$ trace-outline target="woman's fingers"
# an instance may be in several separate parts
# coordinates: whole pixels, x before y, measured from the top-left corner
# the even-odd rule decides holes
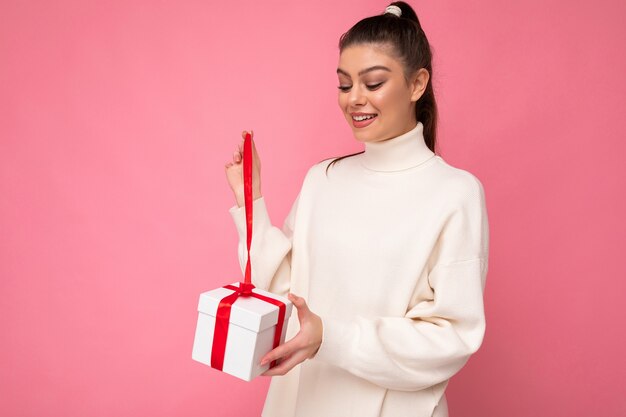
[[[242,132],[242,143],[244,138],[245,140],[246,134],[249,132],[245,130],[243,131]],[[252,129],[250,132],[251,138],[254,138],[254,134]]]
[[[243,130],[245,131],[242,131],[242,138],[238,144],[238,151],[240,156],[242,157],[243,155],[243,147],[247,131]]]
[[[235,163],[240,163],[243,159],[243,147],[247,131],[245,130],[243,131],[242,132],[242,138],[238,144],[238,149],[234,153],[233,159]]]
[[[255,142],[256,141],[252,140],[252,147],[253,155],[255,159],[258,159],[258,155]]]
[[[260,364],[264,365],[279,359],[287,357],[297,350],[295,346],[294,339],[293,339],[281,345],[280,345],[271,351],[266,354],[261,360]]]
[[[289,292],[288,297],[296,308],[301,326],[300,331],[290,340],[267,353],[261,360],[260,364],[263,365],[278,360],[278,365],[261,374],[265,376],[284,375],[300,363],[315,355],[321,344],[323,333],[323,324],[320,317],[313,313],[310,309],[304,298]]]
[[[286,358],[282,361],[276,366],[265,371],[262,375],[265,376],[269,376],[284,375],[297,365],[302,362],[306,359],[302,353],[298,351],[292,355]]]
[[[306,319],[310,311],[306,302],[304,298],[297,296],[293,293],[289,293],[288,298],[293,304],[296,307],[299,320],[302,325],[304,319]]]
[[[307,307],[306,302],[303,297],[298,296],[293,293],[289,293],[288,296],[289,300],[299,309]]]
[[[241,132],[241,140],[237,146],[237,150],[233,153],[233,161],[231,162],[226,163],[226,167],[229,168],[234,165],[236,165],[240,164],[243,160],[243,145],[246,137],[246,133],[249,133],[245,130]],[[253,141],[253,145],[254,147],[254,143]]]
[[[244,130],[242,133],[242,139],[238,145],[238,149],[235,153],[234,157],[234,161],[237,163],[243,160],[245,138],[248,131]],[[252,130],[250,131],[253,157],[256,162],[257,168],[260,167],[260,163],[254,139],[254,131]]]
[[[242,160],[243,156],[244,148],[245,136],[246,138],[247,131],[243,130],[245,131],[242,131],[242,138],[238,145],[239,160]]]

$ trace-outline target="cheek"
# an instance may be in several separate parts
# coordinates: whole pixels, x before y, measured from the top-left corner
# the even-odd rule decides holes
[[[395,108],[399,106],[405,99],[401,91],[397,89],[387,89],[383,91],[378,91],[372,92],[372,95],[370,97],[370,101],[373,106],[381,110],[390,110]]]
[[[390,97],[389,99],[390,93],[386,92],[377,91],[370,93],[369,101],[372,106],[380,111],[384,112],[387,107],[389,107],[388,103],[390,102]]]

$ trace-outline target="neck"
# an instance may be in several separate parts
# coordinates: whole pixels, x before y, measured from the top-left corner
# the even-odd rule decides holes
[[[376,171],[397,171],[415,167],[429,159],[435,154],[427,146],[423,134],[423,123],[417,122],[416,126],[408,132],[386,140],[375,142],[365,142],[365,151],[362,155],[362,164],[365,168]]]

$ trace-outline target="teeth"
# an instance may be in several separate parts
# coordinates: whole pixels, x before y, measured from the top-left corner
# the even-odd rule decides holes
[[[367,115],[365,116],[353,116],[353,119],[357,121],[361,121],[373,118],[376,115]]]

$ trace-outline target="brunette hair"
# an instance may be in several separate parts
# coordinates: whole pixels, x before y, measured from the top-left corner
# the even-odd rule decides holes
[[[385,13],[365,18],[359,21],[340,37],[339,44],[340,53],[349,46],[363,44],[374,44],[391,47],[390,51],[404,66],[404,76],[407,82],[412,74],[421,68],[425,68],[429,73],[429,81],[424,92],[416,103],[415,112],[416,120],[422,122],[425,142],[429,149],[435,152],[438,111],[432,85],[432,54],[430,45],[413,8],[408,4],[402,1],[397,1],[389,4],[401,8],[401,16],[399,17],[392,13]],[[355,153],[335,158],[327,167],[326,171],[333,164],[341,159],[360,154],[365,151]]]

